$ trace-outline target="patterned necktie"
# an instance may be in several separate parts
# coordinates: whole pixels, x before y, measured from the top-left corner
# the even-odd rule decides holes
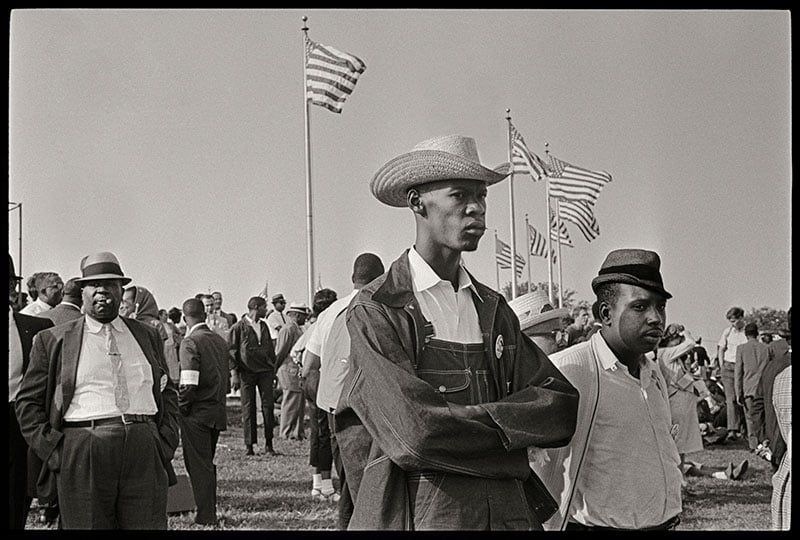
[[[120,411],[124,413],[129,409],[130,403],[128,392],[126,376],[121,361],[121,356],[110,323],[105,323],[103,326],[105,337],[107,353],[111,361],[112,370],[112,374],[114,382],[114,390],[115,402]]]

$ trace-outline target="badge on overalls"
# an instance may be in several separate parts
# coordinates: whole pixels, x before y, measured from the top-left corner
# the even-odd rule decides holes
[[[504,348],[504,342],[502,334],[500,334],[497,338],[495,346],[495,354],[497,359],[500,359],[502,355]]]

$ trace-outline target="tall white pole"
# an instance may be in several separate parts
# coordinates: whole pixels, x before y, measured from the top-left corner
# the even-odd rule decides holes
[[[313,305],[314,283],[313,229],[312,193],[311,174],[310,139],[310,123],[309,106],[307,96],[307,75],[306,71],[307,55],[308,28],[306,25],[307,17],[303,15],[302,19],[304,24],[302,28],[303,34],[303,90],[304,106],[305,128],[305,159],[306,181],[306,205],[307,251],[308,305]]]
[[[558,278],[558,287],[559,289],[558,294],[559,298],[558,307],[563,308],[563,293],[562,270],[562,254],[561,249],[560,228],[561,224],[560,217],[560,200],[556,198],[556,228],[557,250]]]
[[[510,217],[511,267],[511,299],[515,299],[517,295],[516,254],[515,211],[514,208],[514,196],[513,183],[514,179],[513,168],[513,143],[511,139],[511,123],[510,110],[508,107],[506,110],[507,115],[506,118],[508,122],[508,158],[511,168],[511,173],[509,177],[509,195]]]
[[[551,235],[547,233],[547,256],[546,254],[548,270],[548,298],[551,304],[554,304],[552,265],[552,244]],[[549,176],[545,176],[546,188],[546,218],[549,231],[550,215],[550,199]],[[549,155],[549,143],[545,143],[545,152]]]

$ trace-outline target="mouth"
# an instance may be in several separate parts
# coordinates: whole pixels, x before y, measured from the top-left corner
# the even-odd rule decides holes
[[[663,332],[659,331],[650,331],[645,333],[645,336],[651,339],[660,340],[663,336]]]
[[[464,232],[468,234],[480,236],[483,235],[486,229],[485,225],[479,223],[471,224],[464,228]]]

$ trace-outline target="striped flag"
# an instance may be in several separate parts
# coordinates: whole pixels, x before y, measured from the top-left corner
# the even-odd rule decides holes
[[[562,220],[570,221],[576,225],[588,242],[599,236],[599,227],[593,213],[593,207],[582,200],[578,201],[558,200],[559,215]]]
[[[359,76],[367,69],[365,63],[355,56],[338,50],[329,46],[314,42],[306,37],[306,97],[311,103],[324,107],[333,112],[340,114],[344,100],[352,93]]]
[[[511,123],[510,126],[512,143],[512,161],[514,174],[529,174],[535,182],[540,180],[546,176],[546,167],[544,162],[534,153],[527,147],[522,136]]]
[[[529,224],[528,227],[530,254],[534,256],[546,257],[546,240],[544,235],[539,234],[535,228]],[[553,248],[551,251],[553,263],[557,261],[557,253]]]
[[[502,241],[498,238],[495,238],[496,242],[496,262],[501,269],[511,269],[511,250],[510,246]],[[525,259],[518,254],[515,254],[516,262],[516,272],[518,279],[522,274],[522,269],[525,264]]]
[[[602,171],[598,172],[574,166],[551,155],[550,196],[567,200],[579,201],[585,201],[591,204],[595,203],[602,188],[613,179],[609,173]]]
[[[564,221],[560,221],[560,225],[558,233],[556,233],[556,228],[557,222],[555,213],[551,209],[550,216],[550,234],[552,242],[559,242],[560,240],[561,245],[565,245],[569,247],[575,247],[570,237]]]

